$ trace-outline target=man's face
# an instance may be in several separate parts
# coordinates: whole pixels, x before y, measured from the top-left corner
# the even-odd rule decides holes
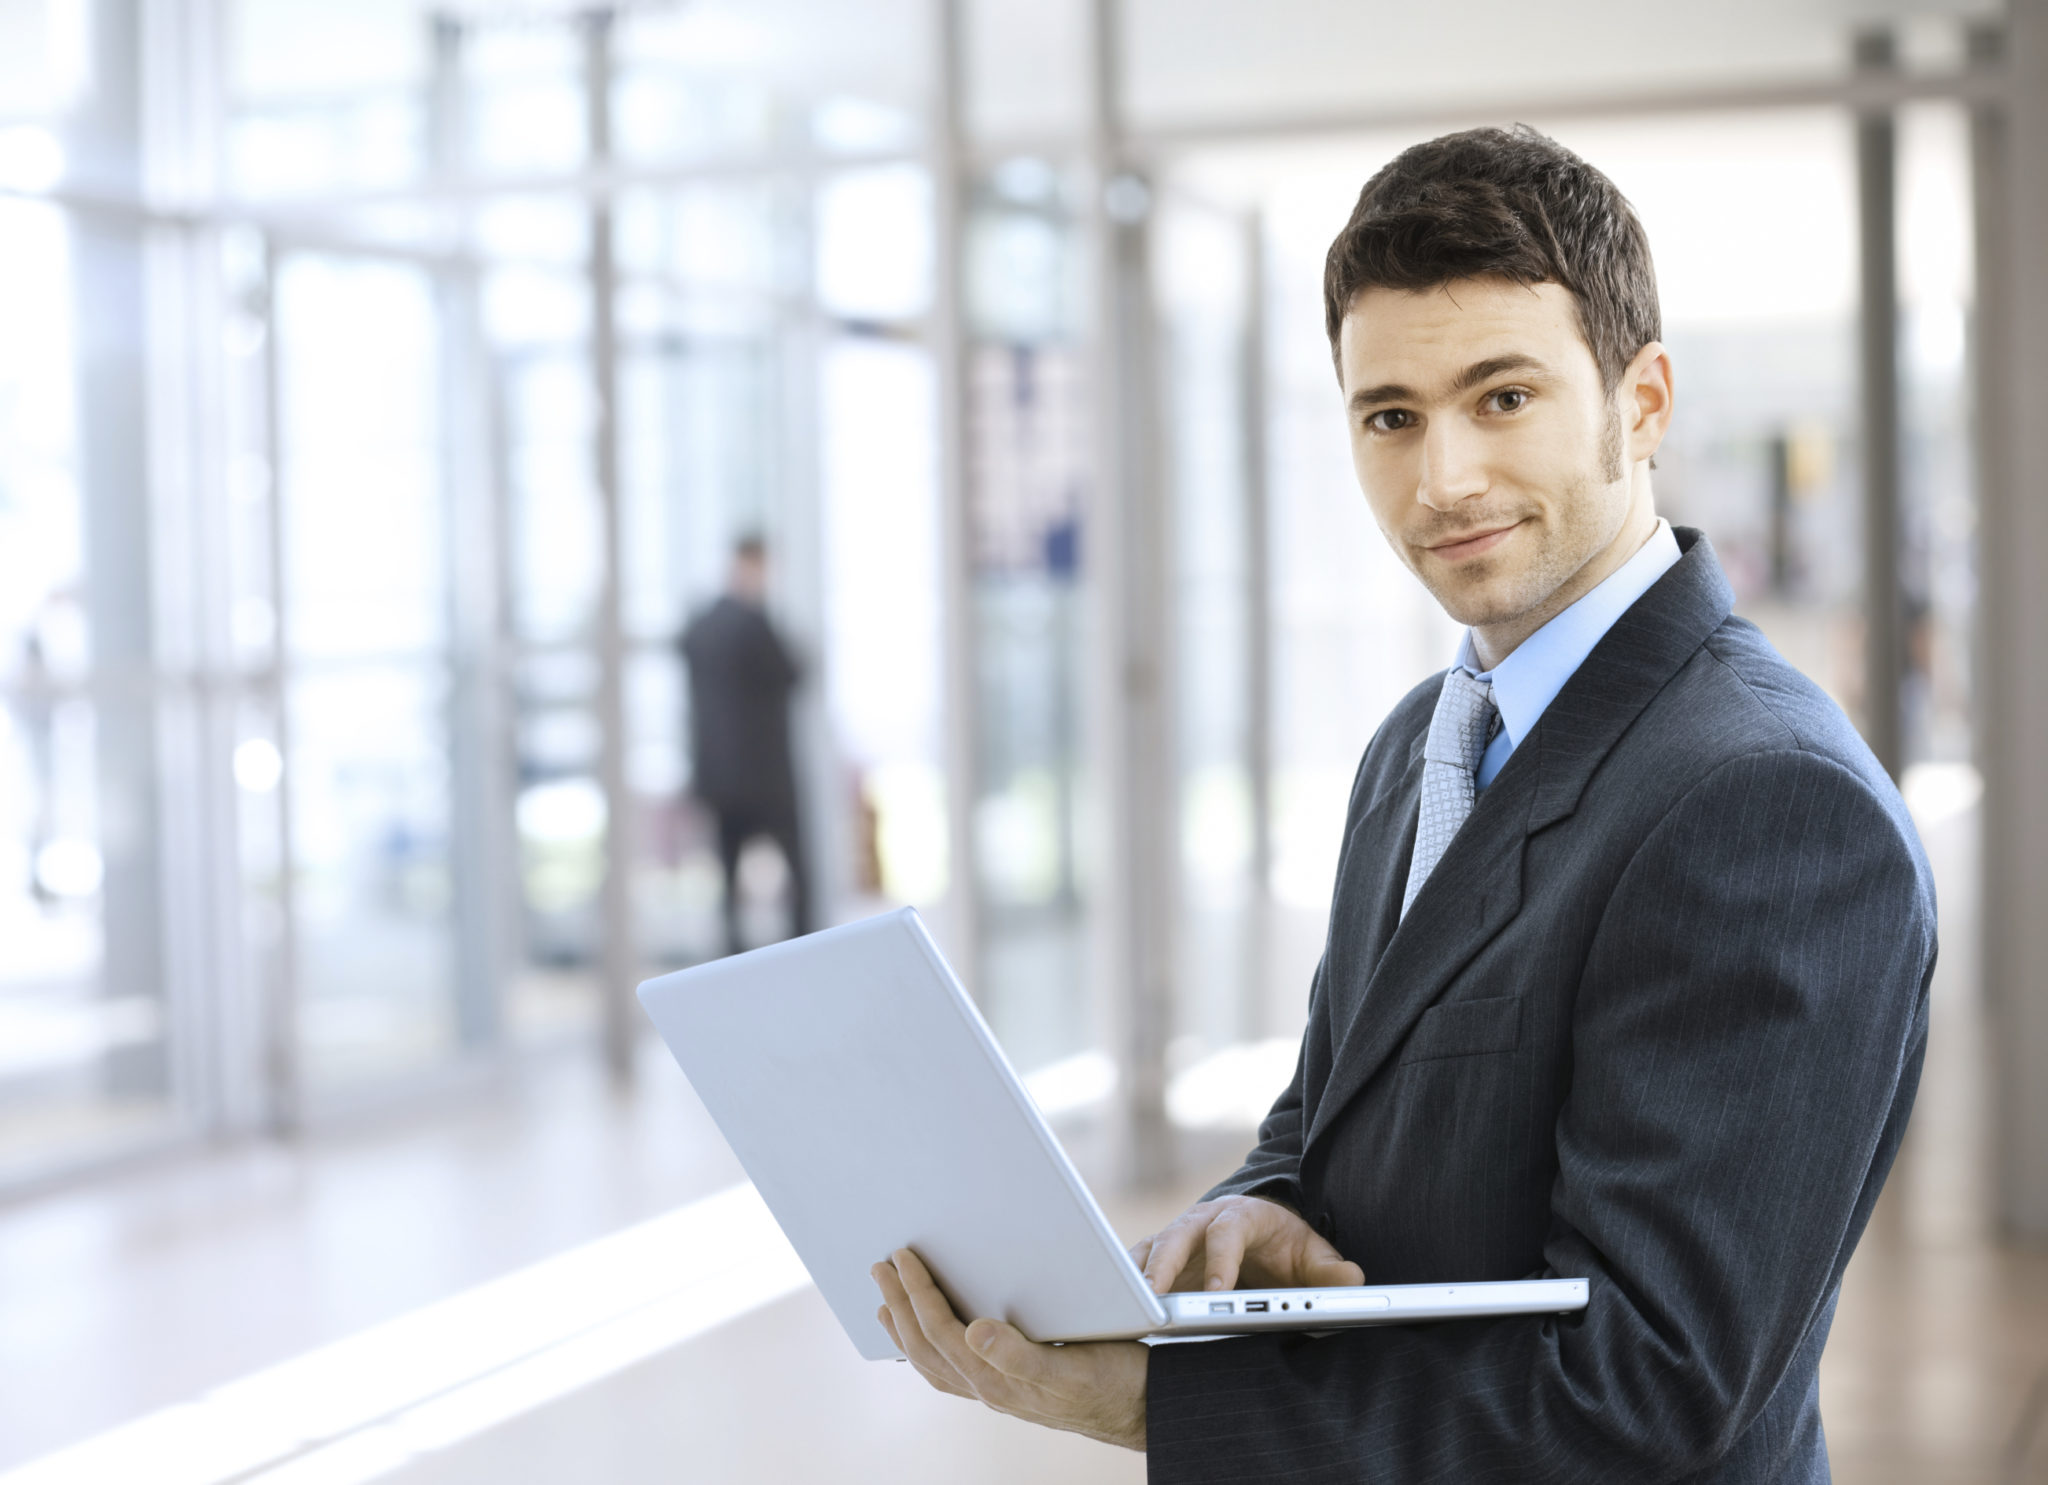
[[[764,555],[752,552],[742,552],[734,556],[730,571],[729,588],[737,596],[756,602],[764,601],[767,591],[767,563]]]
[[[1630,522],[1635,429],[1624,439],[1621,401],[1606,395],[1569,292],[1559,286],[1472,278],[1422,292],[1370,289],[1356,297],[1340,328],[1339,357],[1356,473],[1378,523],[1396,552],[1453,618],[1473,628],[1517,630],[1508,647],[1549,616],[1584,590],[1574,580],[1611,549]]]

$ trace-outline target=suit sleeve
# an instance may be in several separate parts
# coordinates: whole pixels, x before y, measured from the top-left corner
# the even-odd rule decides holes
[[[764,619],[762,629],[764,641],[761,670],[775,690],[786,693],[797,686],[803,675],[803,665],[792,647],[775,627]]]
[[[1743,1437],[1802,1348],[1818,1345],[1841,1274],[1899,1143],[1924,1047],[1927,982],[1934,956],[1932,892],[1904,820],[1854,773],[1812,753],[1789,751],[1740,757],[1706,776],[1654,827],[1622,872],[1592,941],[1573,1015],[1573,1085],[1559,1116],[1547,1273],[1590,1278],[1590,1306],[1577,1317],[1534,1317],[1155,1348],[1149,1379],[1150,1470],[1153,1480],[1648,1482],[1682,1479],[1761,1442]]]

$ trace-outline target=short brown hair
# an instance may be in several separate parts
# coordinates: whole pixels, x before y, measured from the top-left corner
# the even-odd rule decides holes
[[[1570,292],[1577,306],[1581,329],[1609,393],[1642,345],[1661,338],[1661,319],[1654,270],[1646,234],[1629,204],[1610,179],[1569,150],[1527,125],[1471,129],[1410,147],[1370,178],[1327,256],[1324,279],[1326,326],[1335,361],[1343,319],[1359,292],[1377,287],[1419,292],[1464,278],[1499,278],[1522,284],[1555,283]]]

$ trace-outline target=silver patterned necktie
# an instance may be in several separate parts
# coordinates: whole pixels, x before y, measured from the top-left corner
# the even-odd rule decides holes
[[[1490,683],[1480,681],[1459,666],[1446,673],[1424,746],[1424,765],[1418,830],[1401,909],[1402,918],[1473,808],[1476,797],[1476,769],[1492,735],[1497,718]]]

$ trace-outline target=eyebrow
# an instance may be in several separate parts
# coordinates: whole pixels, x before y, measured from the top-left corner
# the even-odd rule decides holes
[[[1455,396],[1497,376],[1510,372],[1527,371],[1548,374],[1547,365],[1527,353],[1513,352],[1478,361],[1464,368],[1446,390],[1445,396]],[[1353,412],[1388,404],[1421,400],[1413,389],[1405,385],[1389,383],[1355,392],[1347,403]]]

